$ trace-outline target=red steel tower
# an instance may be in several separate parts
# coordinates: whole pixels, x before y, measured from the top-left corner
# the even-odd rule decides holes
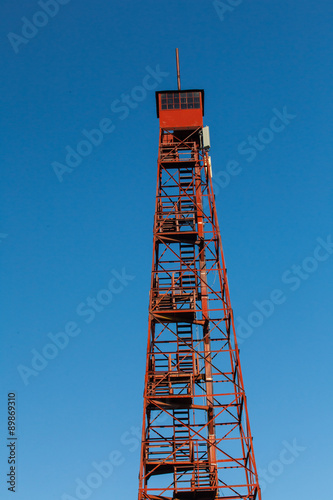
[[[139,500],[170,500],[261,499],[238,349],[213,191],[208,127],[203,127],[204,90],[180,90],[179,64],[177,51],[178,90],[156,92],[156,99],[160,128],[151,285],[149,308],[149,326],[145,380],[143,424],[139,492]]]

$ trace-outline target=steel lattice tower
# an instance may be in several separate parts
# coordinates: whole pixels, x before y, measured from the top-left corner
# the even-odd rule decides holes
[[[146,367],[139,493],[139,500],[166,500],[261,499],[238,349],[213,191],[207,128],[203,128],[204,90],[180,90],[180,78],[178,69],[178,90],[157,92],[156,98],[160,129],[151,286],[149,306],[149,325]]]

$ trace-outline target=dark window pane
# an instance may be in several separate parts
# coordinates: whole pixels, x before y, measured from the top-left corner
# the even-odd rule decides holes
[[[187,96],[188,94],[188,97],[193,97],[193,93],[192,92],[188,92]]]
[[[161,109],[167,109],[167,108],[166,104],[162,104]]]
[[[180,105],[179,107],[179,103],[175,103],[174,106],[175,109],[179,109]]]
[[[199,97],[200,93],[199,92],[195,92],[194,95],[194,97]]]
[[[200,103],[194,103],[194,108],[198,109],[199,107],[200,109]]]
[[[182,98],[181,101],[181,103],[186,103],[186,98]]]
[[[193,109],[193,104],[189,104],[188,107],[188,109]]]
[[[186,103],[182,103],[181,105],[181,109],[187,109],[187,107]]]

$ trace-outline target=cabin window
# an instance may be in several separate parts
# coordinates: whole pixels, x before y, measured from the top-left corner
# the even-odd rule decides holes
[[[200,109],[200,92],[180,92],[178,93],[165,93],[161,94],[161,110],[178,109]]]

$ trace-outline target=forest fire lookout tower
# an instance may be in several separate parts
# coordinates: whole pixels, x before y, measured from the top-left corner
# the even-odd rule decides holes
[[[157,114],[160,126],[157,181],[153,242],[153,255],[149,309],[149,326],[146,365],[139,493],[139,500],[169,500],[261,499],[238,349],[213,191],[208,127],[203,127],[204,105],[204,90],[181,90],[178,69],[178,90],[156,92]]]

